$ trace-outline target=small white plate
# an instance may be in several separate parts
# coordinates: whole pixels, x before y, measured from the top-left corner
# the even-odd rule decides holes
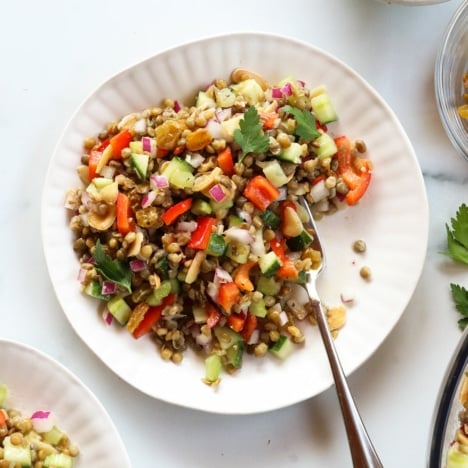
[[[17,409],[27,416],[38,410],[51,411],[54,415],[58,426],[67,433],[71,441],[79,446],[80,454],[73,465],[77,468],[104,468],[115,467],[130,468],[131,466],[126,450],[112,421],[102,405],[87,387],[76,377],[60,364],[42,352],[17,342],[0,339],[0,384],[5,384],[8,389],[8,396],[4,407]]]
[[[217,78],[228,79],[232,69],[240,66],[257,71],[273,84],[289,75],[305,81],[309,87],[326,84],[339,116],[339,121],[329,127],[337,135],[346,133],[351,139],[364,139],[375,168],[371,185],[362,202],[325,219],[320,224],[328,259],[328,268],[320,279],[319,290],[325,302],[331,305],[338,304],[343,289],[354,288],[357,298],[355,306],[349,310],[347,324],[336,341],[346,374],[352,372],[374,352],[398,321],[412,295],[420,275],[425,257],[428,232],[428,210],[425,189],[419,165],[409,140],[393,112],[378,94],[351,68],[322,50],[293,39],[261,33],[236,33],[201,40],[165,51],[116,75],[97,88],[79,108],[67,126],[52,158],[45,183],[42,205],[42,240],[50,276],[60,304],[75,331],[106,365],[124,380],[146,394],[171,403],[217,413],[256,413],[280,408],[312,397],[332,385],[332,378],[321,340],[315,327],[306,327],[307,344],[282,363],[269,356],[262,360],[247,356],[242,369],[233,376],[225,375],[217,392],[200,382],[204,374],[203,360],[189,352],[180,366],[162,361],[151,339],[134,340],[127,331],[106,326],[99,315],[97,302],[81,294],[77,278],[79,263],[72,249],[72,236],[64,204],[65,190],[79,185],[76,169],[81,157],[83,138],[100,132],[106,123],[130,112],[159,104],[164,97],[189,101],[197,89]],[[365,255],[357,256],[350,247],[355,239],[364,239],[369,247]],[[373,272],[373,281],[365,282],[359,275],[359,267],[369,265]]]

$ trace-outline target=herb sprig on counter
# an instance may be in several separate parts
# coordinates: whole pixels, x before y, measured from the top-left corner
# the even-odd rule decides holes
[[[468,205],[462,204],[458,209],[455,217],[450,219],[450,226],[446,223],[447,241],[447,250],[443,253],[458,262],[468,265]],[[462,316],[457,322],[462,330],[468,325],[468,290],[462,286],[452,283],[450,285],[453,300],[457,310]]]

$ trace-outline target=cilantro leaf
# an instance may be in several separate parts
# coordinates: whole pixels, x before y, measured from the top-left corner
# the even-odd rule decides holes
[[[452,283],[450,285],[452,296],[457,310],[463,317],[459,319],[458,323],[461,329],[464,329],[468,324],[468,291],[462,286]]]
[[[124,261],[112,260],[109,256],[105,254],[104,250],[99,240],[96,244],[93,256],[95,260],[95,268],[100,274],[108,280],[112,281],[126,289],[131,294],[131,270],[128,262]]]
[[[466,204],[462,204],[458,209],[456,214],[456,218],[451,218],[451,222],[454,238],[468,250],[468,208]]]
[[[282,107],[282,110],[289,113],[293,115],[296,121],[295,135],[307,142],[314,140],[320,136],[320,132],[317,130],[315,118],[313,114],[309,110],[296,108],[288,105]]]
[[[255,107],[251,106],[244,115],[244,118],[240,120],[239,125],[240,129],[236,129],[234,132],[234,139],[241,148],[242,150],[242,156],[241,160],[249,153],[261,153],[267,151],[269,147],[269,137],[263,133],[259,115]]]
[[[446,223],[447,239],[447,251],[443,252],[446,255],[457,261],[468,264],[468,208],[466,204],[462,204],[457,211],[455,218],[451,218],[451,229]]]

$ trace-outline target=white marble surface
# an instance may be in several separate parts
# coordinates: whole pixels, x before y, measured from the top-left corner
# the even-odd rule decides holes
[[[433,65],[443,32],[460,1],[452,0],[442,4],[413,7],[381,4],[373,0],[256,0],[238,0],[232,4],[211,1],[185,2],[132,1],[44,0],[40,2],[20,0],[2,3],[0,38],[0,135],[2,142],[3,177],[1,229],[0,236],[4,247],[0,280],[0,336],[26,342],[52,355],[80,377],[104,404],[120,432],[135,467],[347,467],[351,465],[344,429],[333,388],[302,404],[260,415],[230,417],[212,415],[171,406],[140,394],[120,380],[101,363],[71,329],[56,300],[46,270],[40,238],[40,198],[47,165],[64,125],[80,102],[110,75],[163,49],[198,37],[229,31],[253,30],[283,34],[310,42],[337,56],[359,72],[386,100],[398,116],[414,146],[424,175],[430,207],[430,231],[426,264],[413,297],[402,318],[376,353],[349,378],[350,387],[386,468],[425,466],[431,419],[440,381],[460,335],[449,291],[450,281],[468,285],[468,269],[446,260],[439,252],[445,247],[445,222],[453,215],[461,202],[467,202],[468,163],[455,152],[441,127],[433,92]]]

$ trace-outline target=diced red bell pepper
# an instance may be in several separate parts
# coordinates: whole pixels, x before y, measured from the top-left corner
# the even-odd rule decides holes
[[[227,318],[227,323],[230,328],[238,333],[242,331],[244,327],[246,318],[244,315],[237,313],[231,313]]]
[[[220,285],[218,295],[218,302],[221,307],[228,313],[230,313],[232,306],[238,302],[240,298],[240,290],[238,286],[233,282],[228,282]]]
[[[175,294],[170,294],[162,300],[162,302],[160,305],[149,307],[143,318],[131,335],[136,339],[150,332],[151,330],[157,323],[161,317],[163,311],[168,305],[172,305],[175,301]]]
[[[96,177],[97,173],[97,167],[102,154],[102,152],[97,150],[91,150],[89,154],[88,161],[88,173],[89,181],[91,181]]]
[[[1,427],[5,424],[7,420],[7,415],[6,417],[5,412],[0,410],[0,427]]]
[[[108,138],[106,139],[104,139],[101,143],[95,150],[101,152],[109,145],[110,141],[110,139]]]
[[[245,197],[251,201],[259,210],[263,211],[274,201],[278,199],[280,195],[280,191],[263,176],[257,175],[249,181],[243,193]]]
[[[217,307],[210,303],[208,303],[207,308],[208,317],[206,323],[209,328],[213,328],[215,326],[219,323],[221,317],[221,313],[218,309]]]
[[[125,235],[129,232],[135,230],[136,226],[135,223],[131,217],[131,210],[129,197],[125,194],[119,192],[117,197],[116,208],[117,227],[120,234]]]
[[[157,157],[159,158],[163,158],[168,155],[170,151],[166,149],[159,147],[157,147],[156,154]]]
[[[284,279],[295,280],[299,277],[299,273],[293,261],[286,255],[285,250],[285,238],[281,242],[275,238],[270,241],[270,248],[278,257],[280,259],[281,265],[280,269],[276,273],[277,276]]]
[[[197,223],[197,227],[192,234],[191,239],[187,245],[190,248],[199,250],[203,250],[207,248],[209,243],[210,237],[212,233],[212,227],[216,224],[217,220],[211,217],[200,217]]]
[[[192,205],[192,198],[187,198],[177,203],[168,209],[161,217],[161,218],[166,225],[170,225],[180,216],[186,212],[189,211]]]
[[[113,159],[117,159],[121,158],[121,153],[123,149],[128,147],[133,137],[129,130],[125,129],[110,138],[109,143],[112,147]]]
[[[334,139],[337,146],[338,173],[342,178],[349,190],[345,197],[346,202],[350,205],[356,204],[362,197],[366,191],[371,181],[372,163],[367,159],[361,158],[352,154],[350,141],[345,135]]]
[[[226,146],[226,148],[218,153],[217,159],[217,163],[219,167],[220,167],[224,174],[231,176],[235,173],[235,168],[231,150],[230,146]]]
[[[241,333],[243,340],[247,343],[250,339],[254,330],[257,328],[258,321],[257,316],[256,316],[252,314],[248,313],[245,319],[245,322],[242,330]]]

